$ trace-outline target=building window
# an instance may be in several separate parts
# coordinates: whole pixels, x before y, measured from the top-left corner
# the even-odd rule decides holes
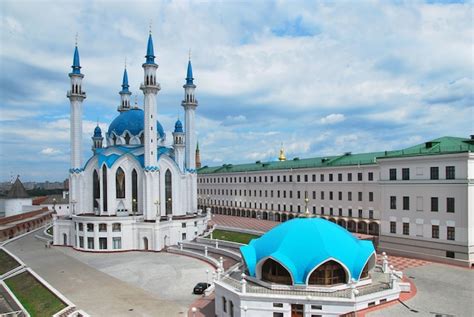
[[[79,236],[79,246],[80,248],[84,248],[84,238],[81,236]]]
[[[369,202],[373,202],[374,198],[373,192],[369,192]]]
[[[283,308],[283,303],[273,303],[273,307],[278,308]]]
[[[360,171],[358,174],[358,181],[362,181],[363,179],[363,175]]]
[[[373,172],[369,172],[368,175],[368,179],[369,181],[373,181]]]
[[[449,213],[454,213],[455,211],[455,202],[454,198],[450,197],[448,197],[447,200],[447,204],[446,211]]]
[[[338,181],[341,182],[342,182],[342,173],[338,173]]]
[[[338,200],[341,201],[342,199],[342,192],[339,191],[338,194]]]
[[[99,232],[107,232],[107,225],[105,223],[101,223],[100,225],[99,223]]]
[[[446,251],[446,257],[449,258],[455,258],[455,252],[451,251]]]
[[[455,166],[446,166],[446,179],[455,179]]]
[[[93,177],[93,210],[95,210],[99,208],[99,204],[98,199],[100,199],[100,185],[99,178],[97,170],[94,170]]]
[[[323,182],[324,182],[324,174],[321,174],[320,177],[320,181]]]
[[[117,170],[116,175],[116,198],[125,198],[125,174],[122,168],[120,166]]]
[[[87,248],[90,249],[94,249],[94,238],[92,237],[88,237],[87,240]]]
[[[270,258],[263,263],[261,271],[262,275],[262,280],[274,283],[288,285],[292,285],[292,281],[291,276],[287,269],[278,262]]]
[[[403,210],[408,210],[410,209],[409,204],[409,197],[407,196],[403,196]]]
[[[348,173],[347,176],[347,181],[352,181],[352,173]]]
[[[329,175],[329,181],[332,182],[333,180],[333,175],[331,172]]]
[[[319,266],[316,270],[312,272],[309,278],[308,285],[332,285],[339,284],[347,282],[347,275],[343,267],[336,261],[331,260]]]
[[[352,192],[348,192],[348,201],[352,201]]]
[[[182,233],[182,239],[183,241],[186,240],[186,233]]]
[[[331,190],[329,193],[329,199],[332,200],[333,200],[333,193]]]
[[[342,208],[339,208],[338,213],[341,218],[343,216],[343,212]]]
[[[430,179],[433,180],[438,180],[439,178],[439,167],[430,167]]]
[[[389,172],[389,180],[395,180],[397,179],[396,170],[397,169],[390,169]]]
[[[316,175],[314,174],[312,174],[312,182],[316,182]]]
[[[107,170],[105,165],[103,165],[102,172],[103,193],[102,197],[103,201],[103,205],[102,207],[103,211],[107,211],[108,210],[107,197]]]
[[[284,313],[280,312],[273,312],[273,317],[284,317]]]
[[[369,219],[374,219],[373,213],[375,212],[373,210],[369,210]]]
[[[454,242],[455,238],[455,227],[452,227],[448,226],[447,229],[447,240],[453,240]]]
[[[348,216],[351,217],[352,217],[352,209],[348,209]]]
[[[363,211],[364,210],[360,209],[358,211],[358,216],[359,218],[363,218]]]
[[[437,212],[439,211],[438,202],[438,197],[431,197],[431,211],[433,212]]]
[[[297,175],[297,182],[300,182],[300,175]]]
[[[78,229],[79,231],[83,231],[83,223],[78,223]]]
[[[122,248],[121,243],[121,237],[113,237],[113,249],[120,249]]]
[[[94,230],[94,224],[88,223],[87,226],[87,231],[89,232],[93,232]]]
[[[391,221],[390,224],[390,233],[395,234],[396,234],[396,223],[395,221]]]
[[[323,197],[325,196],[324,191],[321,191],[321,200],[322,200],[326,199]]]
[[[316,191],[313,191],[312,194],[312,199],[316,199]]]
[[[403,235],[409,235],[410,233],[409,226],[410,224],[406,222],[404,222],[403,225]]]
[[[228,312],[227,311],[227,301],[225,297],[222,297],[222,306],[223,304],[222,308],[224,313]]]
[[[166,215],[172,214],[172,175],[170,170],[168,169],[165,174],[165,203]]]
[[[358,201],[362,201],[363,199],[363,192],[358,192]]]
[[[409,168],[402,168],[402,180],[409,180],[410,178],[410,172]]]
[[[323,216],[325,212],[325,208],[323,207],[321,207],[321,213]]]
[[[99,239],[99,249],[103,250],[107,249],[107,239],[106,237],[102,237],[100,238]]]
[[[396,196],[390,196],[390,209],[395,210],[396,208]]]
[[[437,225],[432,225],[432,238],[437,239],[439,239],[439,226]]]

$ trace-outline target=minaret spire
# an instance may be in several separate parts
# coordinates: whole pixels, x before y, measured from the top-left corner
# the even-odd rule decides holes
[[[119,93],[121,97],[121,103],[117,110],[120,112],[126,111],[130,109],[130,98],[131,92],[129,91],[128,76],[126,65],[126,60],[124,70],[122,84],[122,89]]]
[[[279,156],[278,160],[281,161],[286,161],[286,157],[284,152],[283,143],[281,143],[280,153]]]

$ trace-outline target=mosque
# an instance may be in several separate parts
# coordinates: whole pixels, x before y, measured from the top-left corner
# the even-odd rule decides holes
[[[79,250],[104,252],[130,250],[152,250],[157,251],[185,240],[192,240],[206,229],[210,214],[197,209],[197,186],[196,163],[199,153],[194,151],[197,147],[195,131],[195,113],[198,103],[195,97],[195,88],[191,59],[188,63],[183,99],[181,105],[184,109],[184,124],[178,119],[175,123],[171,148],[165,144],[166,136],[163,127],[158,120],[156,98],[161,86],[157,81],[157,73],[152,36],[150,31],[145,59],[142,66],[144,70],[143,82],[140,87],[144,95],[143,109],[136,103],[131,106],[127,69],[124,70],[118,115],[111,123],[104,137],[99,126],[95,128],[92,138],[92,155],[84,165],[82,159],[82,108],[86,94],[82,85],[84,75],[81,70],[78,47],[75,47],[72,70],[69,74],[71,86],[66,95],[70,101],[70,127],[71,157],[69,175],[70,193],[68,214],[54,217],[54,244],[71,246]]]

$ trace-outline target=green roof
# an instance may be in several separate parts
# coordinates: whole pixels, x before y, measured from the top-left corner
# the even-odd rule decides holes
[[[379,152],[353,154],[349,152],[338,156],[328,156],[304,159],[294,158],[293,160],[264,162],[258,161],[254,163],[240,164],[235,165],[231,164],[227,164],[211,167],[205,166],[197,170],[199,174],[231,173],[292,169],[344,166],[363,165],[375,164],[378,159],[404,157],[435,155],[447,154],[474,151],[474,140],[465,138],[453,137],[442,137],[424,143],[400,150]]]

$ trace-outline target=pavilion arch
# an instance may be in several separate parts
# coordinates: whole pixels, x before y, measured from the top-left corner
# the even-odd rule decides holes
[[[283,264],[279,261],[271,257],[267,257],[262,259],[257,263],[256,270],[256,275],[257,279],[267,282],[271,283],[287,285],[294,285],[294,280],[290,270]]]
[[[379,231],[379,224],[375,222],[371,222],[370,224],[369,222],[369,231],[368,229],[369,234],[374,235],[378,235]]]
[[[375,250],[371,255],[366,261],[363,268],[360,273],[358,278],[359,280],[364,278],[368,277],[368,272],[375,266],[376,260],[376,255]]]
[[[287,214],[283,213],[281,216],[281,222],[286,222],[288,219]]]
[[[334,258],[330,258],[316,265],[307,275],[306,280],[306,284],[308,285],[329,286],[344,283],[348,283],[351,279],[350,271],[348,269],[344,264]]]
[[[294,219],[294,215],[293,214],[289,214],[288,216],[288,220]]]
[[[335,223],[337,223],[336,219],[331,217],[330,219],[329,217],[329,221]]]
[[[351,232],[356,232],[357,224],[354,220],[349,220],[347,224],[347,230]]]
[[[268,214],[265,210],[262,214],[262,219],[264,220],[268,220]]]
[[[251,217],[253,218],[257,218],[257,214],[256,211],[252,211]]]
[[[364,221],[359,221],[357,225],[357,232],[362,233],[368,233],[368,224]]]

